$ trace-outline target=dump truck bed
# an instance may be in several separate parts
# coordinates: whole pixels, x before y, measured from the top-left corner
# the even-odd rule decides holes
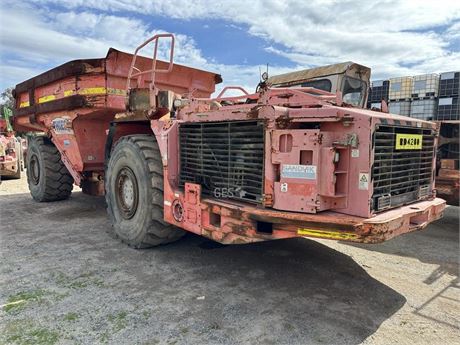
[[[15,122],[16,129],[24,131],[41,131],[46,130],[38,118],[39,115],[65,111],[83,112],[87,115],[105,115],[110,117],[119,112],[125,111],[125,99],[128,74],[133,55],[111,48],[105,58],[88,59],[71,61],[18,84],[13,92],[16,99]],[[155,84],[160,89],[167,89],[181,94],[193,92],[194,97],[209,97],[215,90],[215,84],[220,83],[221,79],[220,75],[213,73],[180,65],[174,64],[171,73],[157,73]],[[136,61],[136,67],[142,70],[149,69],[152,64],[152,58],[138,57]],[[165,69],[168,64],[162,61],[157,61],[157,66]],[[143,81],[148,84],[150,80],[148,75]],[[133,86],[136,80],[132,80]]]

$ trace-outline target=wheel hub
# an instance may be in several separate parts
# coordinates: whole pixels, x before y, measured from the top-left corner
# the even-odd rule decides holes
[[[31,182],[36,185],[39,183],[40,177],[40,165],[39,160],[36,154],[33,154],[30,160],[30,168],[29,166],[30,172]]]
[[[124,219],[131,219],[137,211],[138,201],[138,187],[137,180],[132,170],[127,167],[123,167],[119,172],[116,179],[116,198],[118,206]]]

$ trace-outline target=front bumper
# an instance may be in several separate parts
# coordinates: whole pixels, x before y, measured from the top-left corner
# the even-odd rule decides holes
[[[269,209],[263,209],[253,206],[231,205],[214,200],[203,200],[204,204],[211,208],[213,212],[218,213],[231,225],[219,230],[211,226],[203,226],[201,234],[221,243],[244,243],[295,237],[306,237],[338,240],[361,243],[379,243],[400,235],[425,228],[428,224],[442,217],[447,202],[439,198],[422,201],[381,213],[371,218],[364,218],[326,211],[316,214],[310,214],[278,211]],[[261,232],[257,230],[260,223],[271,224],[271,232]]]

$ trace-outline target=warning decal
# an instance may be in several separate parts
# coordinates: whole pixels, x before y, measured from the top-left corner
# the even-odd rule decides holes
[[[282,165],[281,173],[281,177],[286,178],[291,178],[308,179],[315,180],[317,177],[317,167],[313,165]]]
[[[368,190],[369,188],[369,174],[367,173],[359,173],[359,189],[362,190]]]

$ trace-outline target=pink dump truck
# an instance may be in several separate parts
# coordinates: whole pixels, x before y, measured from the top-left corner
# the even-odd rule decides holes
[[[73,184],[81,186],[84,194],[105,195],[109,217],[115,232],[121,240],[136,248],[158,245],[178,239],[187,231],[227,244],[251,242],[296,237],[310,237],[369,243],[380,242],[401,234],[420,229],[442,216],[446,202],[437,198],[433,187],[438,129],[434,123],[362,109],[356,103],[364,102],[368,91],[360,91],[361,84],[350,76],[342,76],[347,89],[334,93],[312,86],[273,87],[264,77],[256,93],[249,93],[238,87],[227,87],[216,97],[211,97],[221,79],[218,74],[173,64],[174,36],[165,34],[153,37],[138,48],[134,55],[111,49],[105,58],[71,61],[17,85],[14,93],[16,101],[14,125],[17,130],[46,132],[31,140],[28,150],[28,183],[33,198],[38,201],[62,200],[70,196]],[[155,59],[159,39],[172,41],[170,62]],[[153,59],[138,56],[138,51],[149,43],[155,43]],[[229,89],[241,90],[241,96],[225,96]]]

